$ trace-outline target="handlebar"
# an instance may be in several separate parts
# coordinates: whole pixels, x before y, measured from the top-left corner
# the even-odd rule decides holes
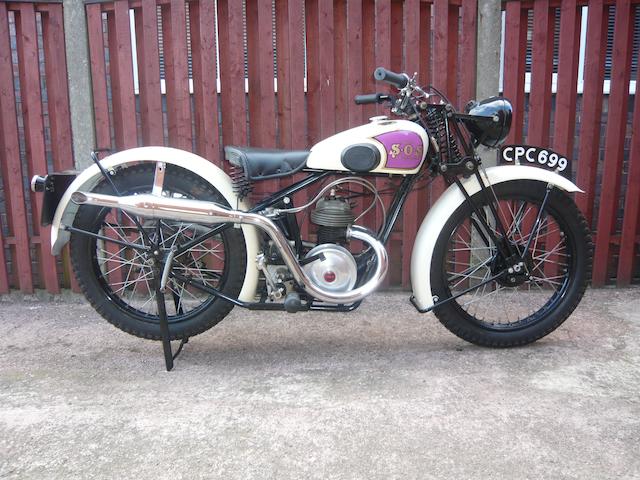
[[[396,73],[386,69],[383,67],[378,67],[374,72],[374,76],[375,80],[379,81],[383,81],[395,86],[400,89],[406,87],[410,79],[405,73]]]
[[[381,93],[373,93],[369,94],[365,94],[357,95],[354,98],[355,103],[358,105],[383,103],[385,101],[390,100],[391,97],[389,95]]]

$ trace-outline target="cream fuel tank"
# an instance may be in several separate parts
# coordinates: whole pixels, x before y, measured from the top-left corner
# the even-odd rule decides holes
[[[371,117],[369,123],[336,134],[320,142],[313,146],[307,161],[307,168],[321,170],[400,174],[413,174],[419,171],[427,155],[429,142],[428,136],[424,129],[415,123],[407,120],[391,120],[385,116]]]

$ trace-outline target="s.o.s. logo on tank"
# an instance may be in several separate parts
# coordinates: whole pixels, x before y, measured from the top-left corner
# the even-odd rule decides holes
[[[411,170],[417,168],[421,163],[423,159],[424,149],[422,138],[415,132],[404,130],[399,130],[381,134],[374,137],[372,137],[383,145],[386,152],[386,158],[385,167],[394,169]]]

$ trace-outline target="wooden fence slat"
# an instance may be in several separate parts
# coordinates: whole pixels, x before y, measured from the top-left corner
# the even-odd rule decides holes
[[[336,38],[338,44],[338,37],[342,37],[341,46],[335,48],[340,51],[343,57],[336,55],[335,59],[336,85],[336,130],[340,131],[360,125],[364,122],[363,107],[355,104],[354,97],[358,94],[363,93],[362,80],[363,70],[362,33],[363,26],[362,9],[362,0],[347,0],[342,2],[341,11],[334,10]],[[368,205],[370,198],[361,197],[355,199],[355,211],[358,216]],[[353,185],[352,190],[359,193],[364,191],[363,187]],[[360,224],[367,225],[368,215],[358,220]]]
[[[361,93],[372,93],[377,91],[377,86],[373,77],[373,73],[376,67],[375,54],[375,0],[364,0],[362,7],[362,80]],[[376,104],[369,104],[361,107],[363,118],[367,119],[376,115]]]
[[[5,241],[3,233],[3,226],[0,220],[0,294],[4,294],[9,293],[9,281],[7,269],[7,263],[5,255]]]
[[[219,39],[222,117],[223,141],[224,145],[243,145],[247,143],[247,133],[245,107],[244,41],[243,36],[243,13],[242,2],[231,0],[218,0],[219,24]]]
[[[431,55],[431,5],[421,1],[420,6],[420,56],[421,58],[419,76],[419,83],[423,85],[429,85],[431,82],[431,65],[430,67]]]
[[[373,74],[376,67],[375,58],[375,0],[365,0],[362,2],[361,17],[361,39],[360,54],[361,58],[360,89],[359,93],[372,93],[378,91]],[[359,109],[360,123],[364,122],[376,115],[376,105],[372,104],[356,106],[352,97],[349,101],[353,108]],[[376,232],[379,226],[376,219],[376,211],[379,207],[376,201],[376,205],[360,220],[362,224]],[[373,197],[364,197],[365,206],[369,206],[369,200],[373,201]],[[374,185],[376,180],[370,179]]]
[[[420,4],[419,0],[406,0],[403,5],[403,11],[404,50],[403,54],[404,60],[404,71],[409,75],[419,72],[421,60],[420,55],[420,15],[419,17]],[[418,191],[413,191],[408,197],[403,208],[402,253],[402,285],[407,288],[410,284],[410,269],[411,255],[416,234],[421,219],[418,202]]]
[[[59,171],[74,168],[72,148],[71,123],[69,108],[69,102],[66,73],[67,69],[65,51],[61,46],[65,45],[62,11],[58,6],[53,6],[57,8],[49,8],[46,14],[42,15],[43,42],[45,54],[46,83],[48,95],[48,108],[52,142],[51,144],[54,168]]]
[[[511,101],[514,110],[512,127],[506,141],[508,143],[522,143],[522,138],[524,115],[524,100],[526,39],[527,31],[527,11],[521,8],[521,3],[517,1],[506,2],[505,37],[504,60],[504,95]]]
[[[272,19],[271,2],[266,0],[254,0],[248,2],[246,10],[248,27],[247,34],[249,81],[249,112],[250,124],[256,127],[250,129],[250,144],[259,147],[275,147],[275,111],[273,55]]]
[[[476,46],[477,0],[464,0],[461,7],[462,35],[459,47],[461,51],[460,56],[459,83],[459,101],[460,107],[470,100],[476,98]],[[464,265],[471,265],[471,253],[467,250],[461,249],[453,254],[456,264],[456,271],[460,272],[464,270]],[[458,231],[459,239],[465,241],[469,244],[472,244],[471,228],[468,228],[464,231]]]
[[[457,46],[458,24],[458,8],[450,5],[448,0],[434,0],[433,6],[434,26],[433,49],[434,53],[433,84],[439,89],[454,103],[457,99]],[[431,205],[441,196],[445,189],[445,182],[440,176],[430,185]]]
[[[291,4],[296,3],[288,0],[285,0],[275,3],[276,15],[276,44],[277,66],[277,112],[279,136],[277,144],[279,148],[291,148],[292,142],[292,108],[291,104],[294,99],[292,96],[291,73],[292,75],[291,60],[291,43],[290,34],[293,33],[295,39],[295,32],[290,32],[289,25],[289,8]]]
[[[403,32],[403,25],[404,15],[402,2],[392,1],[391,4],[391,18],[390,41],[391,56],[389,64],[384,67],[396,72],[402,72],[403,70]],[[389,86],[391,92],[396,93],[395,87]]]
[[[108,14],[108,32],[111,90],[116,148],[121,149],[131,148],[137,146],[136,110],[134,92],[129,9],[126,1],[115,1],[114,6],[114,12]]]
[[[333,5],[334,31],[334,54],[333,59],[335,98],[335,107],[334,111],[335,119],[335,128],[336,132],[342,131],[348,128],[349,124],[348,76],[347,37],[347,0],[335,0]]]
[[[177,136],[176,104],[174,91],[176,88],[174,67],[173,42],[172,15],[170,2],[166,2],[161,5],[160,13],[161,17],[164,67],[166,117],[167,133],[167,144],[172,147],[180,148]]]
[[[48,171],[46,159],[41,90],[40,83],[39,60],[37,39],[36,16],[33,4],[20,4],[16,17],[16,30],[18,57],[18,62],[25,136],[26,154],[29,166],[29,175],[43,174]],[[57,275],[56,260],[50,253],[47,242],[41,242],[38,246],[41,275],[45,288],[51,293],[59,293],[59,287]],[[32,195],[32,221],[35,234],[47,239],[50,233],[50,227],[40,227],[39,220],[41,215],[43,199],[41,195]],[[16,245],[16,249],[29,248],[29,244],[24,245]]]
[[[632,124],[632,134],[627,179],[627,186],[624,207],[624,213],[617,273],[617,286],[627,286],[631,281],[635,264],[634,255],[638,240],[637,236],[640,211],[640,96],[636,93],[634,101],[634,110]]]
[[[111,139],[106,77],[102,15],[100,4],[90,4],[86,6],[90,61],[91,67],[92,95],[93,99],[94,123],[96,138],[96,148],[112,148]]]
[[[162,22],[164,31],[163,38],[164,46],[167,117],[169,145],[177,148],[192,151],[192,143],[191,104],[189,89],[186,22],[185,0],[171,0],[169,4],[162,6]]]
[[[190,4],[190,13],[192,44],[194,97],[195,108],[196,140],[197,153],[216,163],[221,165],[219,140],[218,119],[218,108],[216,78],[215,12],[215,3],[201,0]]]
[[[305,73],[304,70],[305,53],[304,48],[304,17],[303,6],[301,2],[290,0],[288,4],[289,8],[288,16],[289,40],[289,82],[291,111],[291,148],[304,148],[307,146],[306,141],[306,131],[305,126],[306,122],[305,105],[304,78]]]
[[[306,149],[304,74],[304,46],[303,25],[304,19],[302,2],[294,0],[284,0],[275,3],[276,13],[277,95],[277,112],[279,136],[278,147],[288,149]],[[296,204],[302,204],[308,202],[308,192],[304,191],[296,194]],[[301,226],[301,233],[304,239],[309,237],[309,222],[305,220]],[[286,183],[290,184],[302,178],[305,174],[299,174],[282,180]]]
[[[432,70],[431,63],[432,58],[431,45],[431,19],[432,5],[424,2],[420,2],[419,12],[420,18],[420,42],[419,53],[420,57],[419,74],[419,83],[422,85],[431,85]],[[418,229],[429,208],[429,199],[430,189],[427,185],[429,180],[425,179],[419,183],[417,187],[418,209]]]
[[[628,107],[631,57],[632,51],[633,18],[630,0],[619,0],[616,5],[614,40],[612,59],[611,88],[609,98],[607,128],[605,146],[605,154],[602,178],[602,186],[600,194],[596,241],[593,265],[593,286],[601,286],[606,282],[609,259],[611,234],[616,222],[620,191],[620,179],[622,174]]]
[[[123,1],[114,3],[114,10],[107,14],[107,30],[109,54],[109,74],[111,82],[111,99],[115,145],[112,146],[117,149],[131,148],[137,145],[137,134],[133,85],[132,56],[128,5]],[[99,76],[94,83],[94,103],[96,110],[96,136],[99,145],[106,144],[111,145],[111,135],[106,77],[102,75],[102,67],[106,76],[106,65],[104,57],[104,42],[102,16],[99,8],[92,9],[88,4],[87,13],[89,22],[96,30],[89,34],[92,67],[96,68],[95,73]],[[115,284],[123,281],[123,270],[116,268],[110,260],[106,264],[109,280]],[[105,248],[110,257],[117,258],[122,249],[108,241]],[[109,222],[114,221],[112,212],[105,218]],[[105,234],[113,238],[113,231],[105,229]]]
[[[548,0],[541,0],[534,3],[533,16],[532,61],[532,69],[531,90],[529,98],[529,111],[527,143],[534,145],[548,146],[550,138],[551,90],[552,86],[554,19]],[[556,257],[550,257],[543,267],[546,277],[554,277]],[[523,228],[525,232],[533,229],[532,219],[528,218],[524,220]],[[550,236],[545,235],[545,245],[557,245],[559,238],[555,239]]]
[[[462,24],[462,35],[459,48],[461,49],[461,61],[459,73],[460,77],[460,107],[461,107],[476,96],[476,69],[477,27],[477,0],[463,0],[461,12]]]
[[[321,42],[319,46],[319,91],[318,91],[320,102],[320,132],[321,138],[325,138],[336,132],[336,127],[334,111],[335,103],[335,81],[333,57],[334,53],[334,17],[333,6],[331,2],[320,0],[318,7],[318,36],[316,41]]]
[[[434,0],[434,70],[433,74],[434,80],[434,85],[453,101],[456,100],[457,79],[456,78],[457,42],[451,42],[457,38],[458,33],[457,22],[458,16],[457,8],[450,5],[448,0]]]
[[[23,188],[23,178],[20,155],[16,105],[15,100],[13,70],[9,34],[9,27],[6,3],[0,3],[0,152],[2,152],[2,161],[0,161],[4,183],[7,218],[11,232],[16,239],[15,253],[12,257],[13,263],[13,271],[21,291],[28,293],[33,292],[33,283],[30,251],[28,247],[29,243],[25,198]],[[0,269],[6,273],[6,265],[4,261]],[[0,246],[4,249],[4,241]]]
[[[349,59],[347,55],[348,51],[347,42],[347,0],[335,0],[333,6],[334,30],[334,54],[333,59],[335,98],[335,107],[334,111],[335,119],[335,128],[336,132],[342,131],[348,128],[349,124],[348,74],[348,63]]]
[[[303,6],[301,2],[290,0],[284,0],[275,4],[275,28],[277,67],[277,113],[278,136],[277,143],[278,148],[293,149],[301,149],[306,147],[305,127],[306,119],[304,101],[304,65]],[[281,184],[290,184],[301,179],[305,174],[298,174],[281,180]],[[307,191],[296,194],[296,203],[306,203],[308,199]],[[309,230],[307,221],[301,225],[303,237],[308,237]]]
[[[158,34],[158,16],[155,0],[142,0],[141,8],[136,10],[136,32],[137,40],[138,72],[140,99],[140,111],[142,127],[142,140],[144,145],[164,145],[164,136],[159,59]]]
[[[560,29],[559,60],[557,80],[557,86],[553,143],[554,150],[571,158],[573,151],[575,124],[576,118],[578,60],[579,58],[580,14],[575,0],[569,0],[563,3],[560,14]],[[544,266],[544,273],[549,278],[559,275],[557,256],[551,256]],[[556,231],[546,236],[547,251],[560,242],[560,233]],[[526,228],[533,228],[528,224]],[[528,220],[529,224],[533,220]]]
[[[394,1],[392,0],[390,8],[390,30],[389,39],[390,59],[388,64],[383,66],[395,72],[403,72],[404,68],[403,44],[404,40],[403,29],[404,15],[403,6],[403,2]],[[387,247],[390,258],[395,259],[402,258],[403,252],[402,232],[404,228],[402,213],[398,218],[388,242]],[[385,285],[396,284],[402,284],[402,262],[397,260],[391,262]],[[383,83],[382,85],[387,87],[392,94],[396,94],[398,90],[394,87]],[[398,186],[398,182],[390,179],[388,185],[392,183]],[[387,116],[390,113],[388,108],[384,112]],[[389,197],[389,204],[392,200],[392,196]]]
[[[544,146],[549,144],[549,130],[551,107],[551,89],[553,60],[553,22],[548,0],[539,0],[534,3],[534,12],[532,50],[532,75],[529,108],[529,129],[527,141],[531,144]]]
[[[577,185],[586,193],[576,196],[576,203],[585,215],[588,222],[592,225],[593,210],[595,194],[597,166],[599,157],[601,115],[602,111],[603,86],[605,62],[604,57],[606,46],[606,35],[607,21],[603,0],[592,0],[589,6],[587,26],[584,74],[584,85],[582,98],[587,100],[582,102],[581,109],[581,116],[580,143],[577,168]]]
[[[571,158],[573,154],[575,132],[577,92],[578,65],[580,41],[580,23],[581,15],[578,9],[576,0],[565,0],[561,8],[560,27],[559,60],[555,114],[554,145],[554,150]]]
[[[391,0],[375,0],[375,27],[374,31],[375,39],[375,67],[381,67],[390,68],[391,50],[390,38],[391,28]],[[384,219],[382,208],[377,206],[375,210],[375,224],[379,229]],[[390,91],[390,87],[374,81],[374,87],[371,92],[381,91],[380,92]],[[375,181],[375,185],[378,190],[384,190],[386,180],[376,177]],[[389,111],[387,106],[378,105],[376,114],[381,115],[388,115]],[[387,211],[390,203],[390,199],[388,195],[384,195],[382,198]],[[384,287],[390,285],[390,275],[388,275],[383,282]],[[374,74],[371,71],[370,75]]]
[[[4,115],[5,111],[3,104],[9,96],[3,85],[11,85],[2,83],[12,71],[9,57],[9,63],[7,64],[7,58],[10,54],[8,35],[8,22],[6,5],[0,4],[0,52],[6,51],[5,54],[0,53],[0,151],[5,152],[5,140],[2,134],[5,130],[4,123],[5,120]],[[0,293],[9,293],[9,279],[7,269],[7,262],[5,254],[5,241],[2,222],[0,220]],[[10,159],[3,157],[2,163],[5,167],[2,176],[6,178],[6,167],[9,165],[4,165],[9,163]],[[9,122],[15,123],[15,114],[12,119],[8,119]],[[13,91],[11,88],[11,97],[13,97]],[[15,98],[13,105],[15,111]]]
[[[65,44],[62,9],[59,5],[48,5],[46,10],[42,14],[42,29],[45,58],[45,65],[50,131],[54,170],[59,171],[74,169],[74,161],[72,149],[71,118],[70,114],[66,72],[67,68],[65,51],[61,46]],[[67,272],[71,288],[76,292],[80,290],[68,255],[62,255],[65,272]]]
[[[391,58],[391,45],[390,41],[391,29],[391,0],[376,0],[375,5],[375,61],[376,67],[381,67],[390,68]],[[390,87],[384,84],[374,82],[375,87],[375,91],[390,91]],[[377,114],[388,114],[388,107],[380,104],[377,108]]]
[[[144,32],[142,14],[142,8],[135,8],[133,11],[134,23],[135,43],[132,47],[132,54],[136,59],[138,85],[136,121],[138,128],[138,144],[144,146],[151,145],[144,140],[149,134],[149,129],[146,124],[144,112],[143,114],[144,107],[147,103],[146,99],[147,93],[145,88],[144,73],[145,56],[144,45]]]
[[[249,91],[248,95],[249,109],[249,129],[250,145],[261,148],[268,148],[275,147],[275,104],[274,81],[274,61],[272,19],[272,3],[268,0],[254,0],[246,3],[247,39],[247,52],[249,79]],[[254,187],[257,197],[279,190],[279,180],[270,180],[257,183]]]
[[[403,5],[403,30],[404,34],[403,45],[404,71],[411,76],[420,71],[420,65],[422,60],[420,57],[420,17],[419,13],[420,7],[420,0],[406,0]]]
[[[306,54],[307,72],[307,141],[308,145],[312,145],[316,143],[320,140],[320,110],[319,91],[320,87],[319,64],[319,44],[316,40],[318,37],[318,17],[319,13],[318,8],[318,0],[306,0],[305,7]]]

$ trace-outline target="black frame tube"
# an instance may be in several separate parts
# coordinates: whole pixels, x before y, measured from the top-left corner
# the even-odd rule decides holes
[[[65,226],[64,230],[69,232],[81,234],[105,241],[114,243],[123,246],[134,249],[145,251],[151,251],[153,247],[145,245],[141,245],[122,241],[84,230],[71,226]]]

